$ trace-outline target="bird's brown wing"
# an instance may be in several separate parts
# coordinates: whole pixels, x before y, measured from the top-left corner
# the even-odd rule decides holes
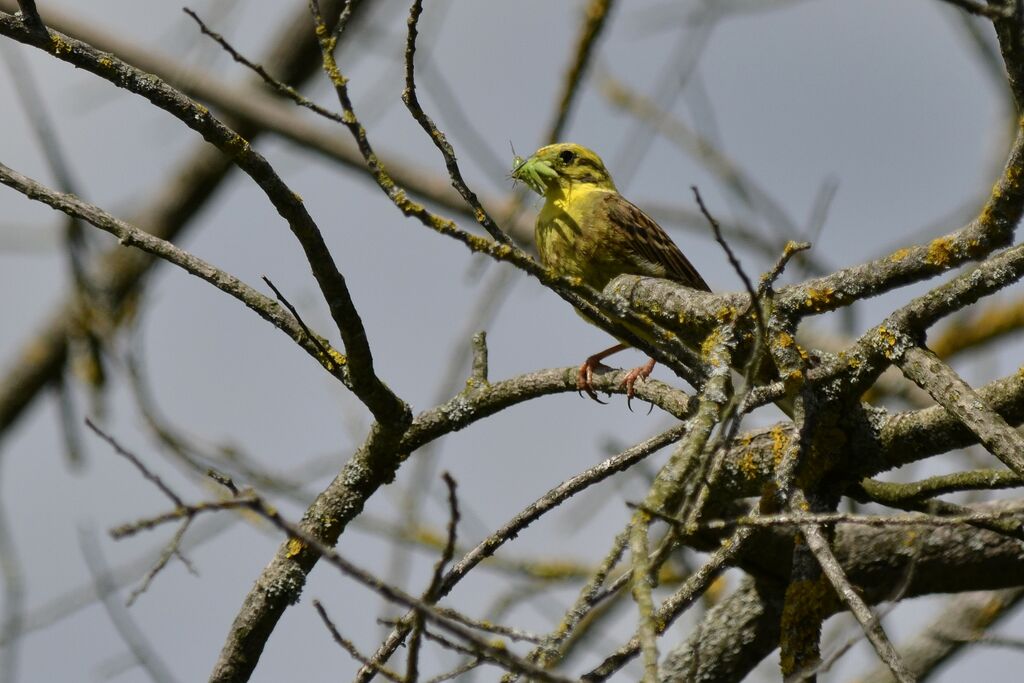
[[[608,193],[602,200],[604,210],[610,224],[614,226],[616,233],[614,237],[620,247],[636,260],[653,265],[659,270],[663,269],[665,274],[641,272],[636,274],[654,275],[666,278],[695,289],[710,291],[708,285],[681,251],[661,227],[639,208],[617,193]]]

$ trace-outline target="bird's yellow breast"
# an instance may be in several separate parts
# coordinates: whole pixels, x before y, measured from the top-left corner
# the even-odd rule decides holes
[[[596,229],[594,213],[595,200],[608,191],[587,185],[571,188],[549,194],[537,220],[535,234],[536,245],[542,264],[563,276],[578,277],[595,287],[602,288],[605,282],[596,282],[594,266],[598,260],[597,256],[601,243],[600,230]]]

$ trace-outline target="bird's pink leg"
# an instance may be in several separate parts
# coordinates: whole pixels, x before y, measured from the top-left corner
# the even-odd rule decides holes
[[[608,369],[600,362],[605,358],[629,347],[620,343],[591,356],[587,358],[579,368],[577,376],[577,387],[579,392],[585,392],[591,398],[597,402],[604,404],[605,402],[600,399],[593,389],[592,384],[593,374],[596,369]]]

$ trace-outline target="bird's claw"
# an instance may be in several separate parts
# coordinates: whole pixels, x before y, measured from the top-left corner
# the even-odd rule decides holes
[[[652,358],[649,362],[642,366],[634,368],[627,373],[620,384],[620,386],[626,388],[627,402],[627,407],[632,411],[631,404],[631,400],[635,395],[635,385],[638,380],[646,380],[652,372],[655,364],[655,362]]]
[[[578,369],[577,378],[577,387],[579,395],[582,397],[584,392],[590,398],[596,402],[605,405],[608,403],[599,398],[597,394],[593,389],[592,382],[595,370],[609,370],[610,368],[592,358],[588,358]]]

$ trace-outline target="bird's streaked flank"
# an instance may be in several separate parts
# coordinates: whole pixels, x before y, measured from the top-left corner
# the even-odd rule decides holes
[[[599,156],[587,148],[571,143],[558,143],[541,148],[528,159],[515,158],[512,176],[546,198],[538,217],[535,230],[536,245],[542,264],[559,275],[577,278],[600,291],[615,277],[625,274],[662,278],[702,291],[710,291],[702,277],[659,225],[640,209],[619,194],[610,175]],[[595,400],[600,401],[591,385],[594,371],[603,367],[601,360],[628,347],[621,343],[589,357],[579,368],[576,386]],[[635,381],[649,377],[655,363],[651,358],[645,365],[631,370],[622,381],[628,397],[633,398]]]

